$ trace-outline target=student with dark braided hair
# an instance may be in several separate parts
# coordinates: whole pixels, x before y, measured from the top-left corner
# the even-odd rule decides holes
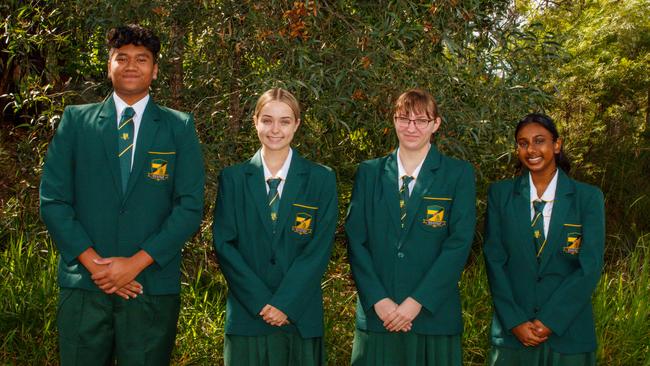
[[[605,231],[603,193],[596,187],[569,178],[570,163],[562,151],[562,141],[552,120],[543,114],[529,114],[520,121],[515,130],[516,151],[519,161],[521,174],[515,178],[494,183],[489,187],[484,251],[489,281],[495,310],[492,322],[491,335],[492,346],[489,365],[526,366],[595,366],[596,340],[591,302],[591,297],[599,279],[603,263]]]

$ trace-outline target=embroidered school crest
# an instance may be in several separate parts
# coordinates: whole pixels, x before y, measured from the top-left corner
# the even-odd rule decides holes
[[[581,243],[581,233],[577,233],[573,232],[574,233],[569,233],[567,236],[567,246],[564,247],[563,250],[565,253],[574,255],[578,254],[580,249]]]
[[[426,210],[426,216],[423,222],[424,224],[435,228],[442,227],[446,226],[446,222],[444,219],[444,207],[436,205],[430,205],[432,206],[427,206]]]
[[[167,166],[168,162],[163,159],[153,159],[151,162],[150,170],[147,176],[151,179],[158,181],[163,181],[169,179],[167,172]]]
[[[300,235],[309,235],[312,231],[312,216],[303,212],[301,212],[296,214],[294,227],[293,225],[291,230]]]
[[[128,140],[129,138],[129,134],[125,132],[126,133],[122,133],[121,136],[121,138],[124,140]]]

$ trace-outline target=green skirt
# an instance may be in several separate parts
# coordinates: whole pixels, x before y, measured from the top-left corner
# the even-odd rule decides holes
[[[325,365],[325,356],[324,345],[321,337],[302,339],[298,333],[278,332],[270,335],[256,336],[225,335],[224,346],[224,361],[226,366],[316,366]]]
[[[382,333],[366,331],[357,329],[354,337],[351,361],[352,365],[359,366],[367,365],[372,366],[388,365],[415,366],[433,365],[440,366],[462,366],[462,360],[461,335],[422,335],[411,332],[405,333],[390,332]]]
[[[508,348],[504,347],[492,346],[489,357],[489,365],[494,366],[596,366],[596,356],[595,352],[591,352],[574,354],[563,354],[553,351],[546,342],[541,345],[536,347],[529,347],[517,349]]]

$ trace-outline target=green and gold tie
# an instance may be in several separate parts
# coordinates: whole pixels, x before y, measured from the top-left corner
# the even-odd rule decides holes
[[[271,218],[273,231],[274,233],[277,225],[277,218],[279,207],[280,195],[279,197],[278,187],[281,181],[281,178],[271,178],[266,181],[269,187],[268,197],[267,196],[270,209],[271,213]]]
[[[407,208],[406,206],[409,198],[409,190],[408,185],[414,178],[411,176],[404,175],[402,178],[402,185],[399,192],[400,194],[400,212],[401,228],[403,229],[405,225],[406,218]]]
[[[546,243],[546,240],[544,232],[544,225],[543,210],[547,201],[539,200],[533,201],[534,214],[531,226],[533,229],[534,242],[535,244],[536,257],[539,258],[543,250]]]
[[[120,166],[123,192],[126,192],[128,182],[131,170],[131,165],[133,148],[134,126],[133,117],[135,113],[132,107],[128,107],[123,111],[118,128],[118,142]]]

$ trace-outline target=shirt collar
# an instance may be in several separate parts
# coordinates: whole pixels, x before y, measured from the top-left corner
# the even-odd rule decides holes
[[[131,106],[134,109],[135,115],[138,119],[139,120],[143,114],[150,97],[148,93],[147,95]],[[118,122],[123,112],[129,105],[124,101],[114,92],[113,97],[116,109]]]
[[[536,200],[540,199],[547,202],[550,202],[554,200],[556,192],[558,176],[558,171],[556,168],[556,171],[548,186],[545,191],[542,195],[542,197],[537,197],[537,191],[534,185],[530,171],[528,174],[529,178],[530,190],[530,201],[532,202]]]
[[[285,181],[287,176],[291,161],[293,152],[291,147],[287,156],[281,168],[275,176],[272,175],[265,162],[263,152],[261,152],[262,161],[264,173],[264,178],[266,182],[270,178],[281,178],[283,183]]]
[[[400,151],[399,146],[396,153],[397,157],[398,173],[398,178],[401,179],[406,173],[401,161],[401,159],[399,153]],[[413,178],[414,182],[417,178],[425,160],[428,153],[427,154],[416,167],[411,175]],[[429,145],[429,148],[431,148],[431,145]]]

